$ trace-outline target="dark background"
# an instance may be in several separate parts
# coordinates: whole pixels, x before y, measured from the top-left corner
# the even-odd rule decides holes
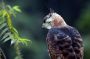
[[[48,54],[46,42],[45,37],[46,39],[46,35],[48,31],[49,30],[43,29],[42,29],[43,17],[47,14],[49,13],[49,9],[51,8],[61,15],[64,18],[68,25],[72,26],[77,28],[81,34],[84,41],[85,52],[84,59],[90,59],[90,42],[89,44],[90,40],[90,0],[5,0],[6,3],[12,5],[12,6],[15,5],[19,5],[22,11],[22,13],[18,14],[17,13],[17,17],[13,19],[13,24],[15,27],[19,32],[21,36],[29,39],[32,41],[32,44],[28,45],[31,47],[24,47],[21,49],[21,53],[22,53],[24,59],[50,59]],[[12,59],[13,59],[14,51],[15,53],[14,49],[9,48],[9,51],[7,51],[9,54],[9,58]]]

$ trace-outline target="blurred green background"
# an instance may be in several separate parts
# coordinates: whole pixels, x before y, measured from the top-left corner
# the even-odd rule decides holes
[[[5,0],[6,3],[12,5],[12,6],[15,5],[19,5],[22,11],[23,12],[19,14],[18,13],[16,18],[13,18],[13,23],[16,28],[19,32],[21,36],[29,39],[32,41],[32,44],[29,45],[29,47],[22,47],[21,52],[24,59],[50,59],[49,55],[48,54],[46,42],[45,38],[48,31],[49,30],[43,29],[41,28],[43,21],[43,17],[47,14],[49,13],[49,8],[51,8],[55,10],[55,12],[59,13],[65,20],[67,23],[68,24],[72,26],[77,28],[81,34],[84,41],[84,45],[85,49],[84,53],[85,55],[84,54],[84,59],[90,59],[90,42],[89,44],[90,40],[90,0]],[[10,47],[6,48],[10,51],[5,51],[8,52],[8,59],[13,59],[15,54],[13,53],[15,52],[13,47],[11,48]]]

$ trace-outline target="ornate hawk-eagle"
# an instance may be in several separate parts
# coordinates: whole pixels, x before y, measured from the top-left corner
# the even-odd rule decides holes
[[[48,47],[49,52],[51,59],[83,59],[83,42],[81,36],[78,31],[78,30],[75,29],[75,28],[68,25],[66,23],[62,17],[58,14],[55,12],[51,12],[47,15],[46,15],[44,19],[45,19],[42,27],[49,29],[46,39]]]

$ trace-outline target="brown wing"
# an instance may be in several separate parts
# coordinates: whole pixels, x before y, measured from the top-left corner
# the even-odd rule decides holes
[[[82,39],[80,38],[76,38],[76,36],[74,41],[73,39],[73,48],[75,52],[77,59],[83,59],[83,51],[84,49],[82,43]]]
[[[48,49],[51,57],[51,59],[83,59],[83,49],[82,40],[80,35],[77,30],[76,30],[72,28],[70,29],[71,28],[67,29],[69,28],[65,29],[65,31],[63,31],[63,32],[59,30],[58,32],[58,30],[54,30],[48,33],[47,38]]]
[[[71,35],[72,33],[72,37],[73,41],[72,39],[73,44],[72,45],[76,55],[77,59],[83,59],[83,49],[84,51],[83,45],[83,41],[80,34],[79,33],[75,28],[72,28]]]
[[[79,31],[74,28],[69,26],[65,29],[62,30],[71,37],[72,45],[76,58],[77,59],[83,59],[83,49],[84,51],[83,45],[83,41],[79,32],[77,32]]]
[[[70,37],[66,35],[62,34],[55,34],[54,39],[51,37],[49,36],[52,36],[48,34],[47,38],[48,48],[51,58],[52,59],[75,59],[76,57],[72,46],[72,42]],[[51,40],[51,38],[52,38],[52,39]]]
[[[72,55],[74,54],[70,54],[70,55],[69,57],[68,55],[68,59],[83,59],[83,49],[84,51],[83,45],[83,41],[79,32],[77,32],[79,31],[74,28],[70,26],[68,26],[63,28],[62,27],[62,31],[66,34],[71,38],[71,43],[72,43],[71,47],[72,45],[72,49],[74,52],[75,57],[74,55],[74,57],[76,58],[72,58],[71,56]],[[70,51],[71,51],[71,50],[70,49]]]

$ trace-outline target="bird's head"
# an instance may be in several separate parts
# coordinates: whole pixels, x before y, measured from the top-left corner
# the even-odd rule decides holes
[[[50,10],[50,13],[44,17],[44,22],[42,26],[44,28],[50,29],[56,27],[56,28],[66,26],[67,25],[62,17],[58,14],[52,10]]]

